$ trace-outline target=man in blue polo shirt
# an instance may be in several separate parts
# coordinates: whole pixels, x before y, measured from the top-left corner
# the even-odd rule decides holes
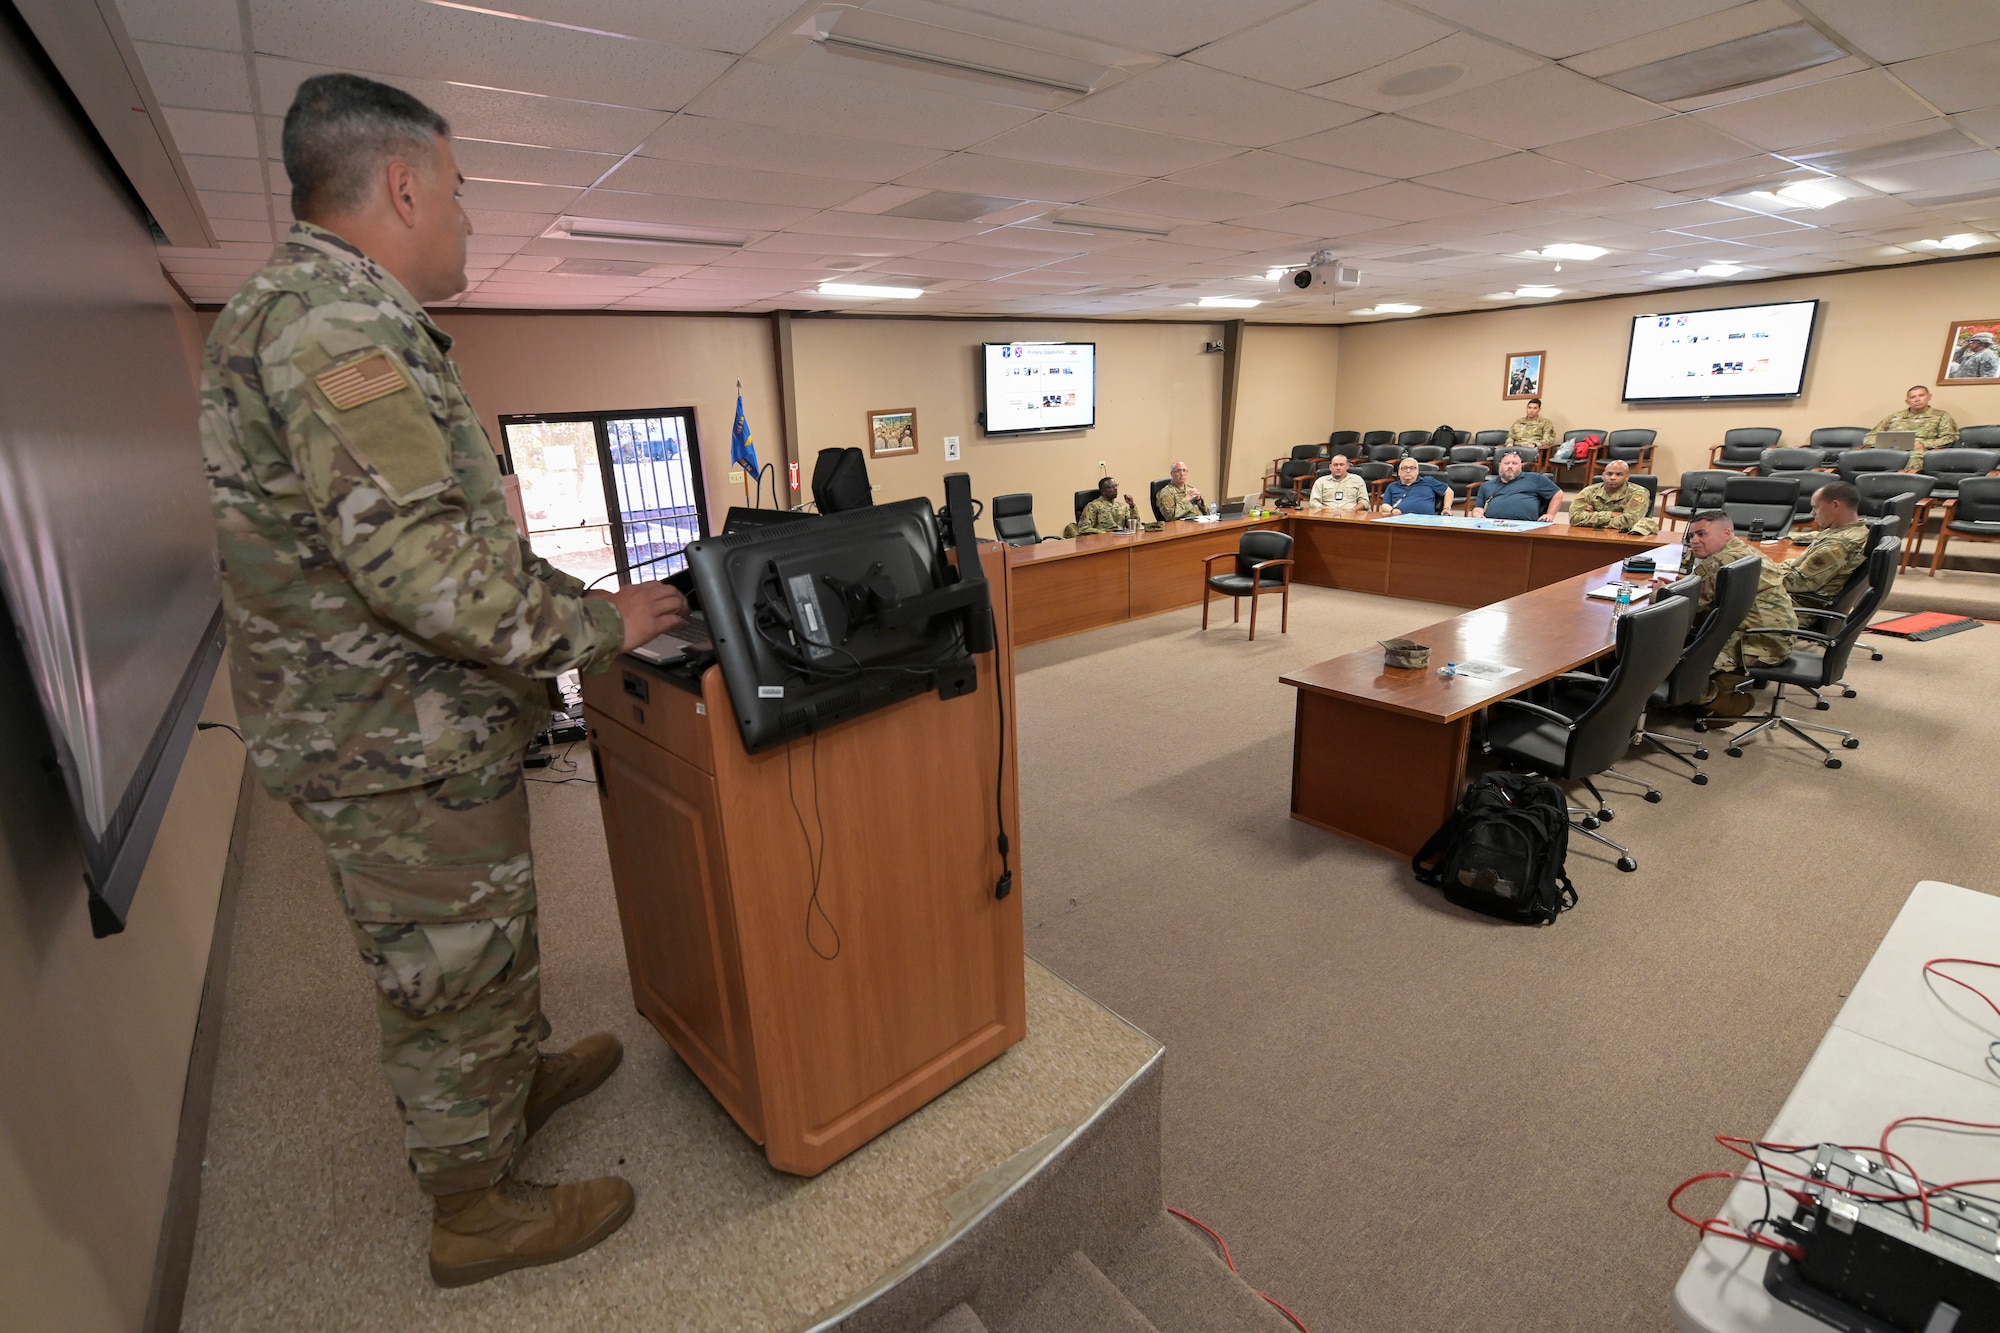
[[[1422,474],[1418,461],[1405,456],[1398,464],[1397,477],[1388,484],[1383,493],[1383,513],[1434,515],[1447,513],[1452,503],[1452,492],[1441,476],[1434,474]]]
[[[1539,519],[1553,520],[1561,506],[1561,491],[1554,479],[1545,473],[1523,471],[1522,459],[1518,453],[1507,452],[1500,455],[1498,476],[1485,482],[1476,493],[1473,516],[1507,520],[1533,521]]]

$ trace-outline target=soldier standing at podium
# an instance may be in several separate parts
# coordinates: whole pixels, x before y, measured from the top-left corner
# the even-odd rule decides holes
[[[285,118],[283,148],[298,224],[219,316],[206,346],[201,426],[223,581],[233,688],[253,769],[320,837],[363,967],[375,985],[384,1070],[403,1117],[408,1164],[434,1203],[429,1263],[434,1281],[452,1287],[580,1253],[615,1231],[632,1212],[633,1190],[616,1176],[556,1187],[516,1183],[508,1170],[522,1143],[555,1109],[601,1085],[623,1054],[614,1036],[599,1034],[558,1055],[543,1055],[534,879],[521,757],[546,722],[550,679],[569,668],[594,670],[685,619],[684,599],[658,583],[595,594],[532,554],[505,509],[495,455],[446,354],[452,343],[421,307],[464,290],[467,224],[446,121],[407,93],[352,75],[309,78]]]

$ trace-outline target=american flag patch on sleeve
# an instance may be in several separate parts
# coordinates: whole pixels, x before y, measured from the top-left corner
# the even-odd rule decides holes
[[[315,382],[335,409],[345,411],[408,387],[409,382],[386,353],[379,352],[361,360],[327,370],[315,377]]]

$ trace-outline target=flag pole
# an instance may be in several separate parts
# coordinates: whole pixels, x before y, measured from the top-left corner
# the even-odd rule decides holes
[[[739,467],[739,471],[743,477],[746,507],[756,507],[756,503],[752,496],[752,487],[756,484],[748,469]],[[743,387],[739,377],[736,381],[736,390],[739,410],[741,406]]]

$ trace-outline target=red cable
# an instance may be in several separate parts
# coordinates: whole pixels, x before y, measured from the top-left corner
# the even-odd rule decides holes
[[[1166,1211],[1194,1225],[1210,1236],[1220,1248],[1222,1256],[1231,1272],[1240,1274],[1226,1241],[1218,1232],[1190,1214],[1173,1207],[1167,1207]],[[1303,1333],[1311,1333],[1303,1321],[1285,1306],[1267,1294],[1253,1287],[1255,1294],[1275,1308],[1294,1324]]]
[[[1940,957],[1925,961],[1922,971],[1926,974],[1933,975],[1972,992],[1988,1005],[1996,1014],[2000,1016],[2000,1005],[1984,992],[1964,981],[1938,969],[1937,964],[1959,964],[1996,969],[2000,969],[2000,963],[1972,959],[1951,957]]]

